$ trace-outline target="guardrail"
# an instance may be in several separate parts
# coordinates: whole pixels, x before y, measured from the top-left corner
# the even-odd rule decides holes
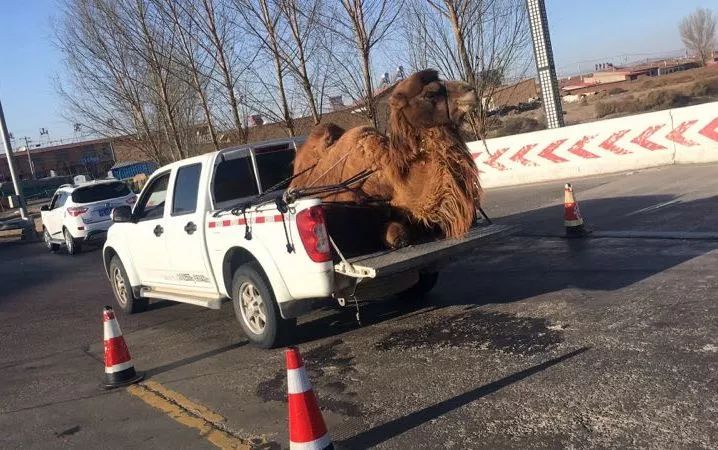
[[[498,187],[617,172],[674,164],[691,163],[718,162],[718,101],[700,105],[642,114],[523,134],[472,142],[468,146],[479,169],[481,182],[484,187]]]

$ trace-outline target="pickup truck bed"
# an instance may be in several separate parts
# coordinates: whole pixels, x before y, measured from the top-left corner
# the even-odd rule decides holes
[[[410,246],[396,250],[387,250],[350,258],[335,265],[335,271],[341,274],[361,278],[374,278],[392,275],[417,267],[429,266],[443,262],[465,252],[473,250],[480,245],[517,232],[517,227],[508,225],[492,224],[474,227],[465,237],[458,239],[446,239]]]

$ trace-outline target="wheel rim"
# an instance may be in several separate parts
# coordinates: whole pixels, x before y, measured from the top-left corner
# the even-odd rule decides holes
[[[45,229],[43,236],[45,243],[48,249],[50,249],[52,248],[52,244],[51,237],[48,231],[46,230]]]
[[[114,267],[112,273],[113,284],[118,301],[122,307],[123,306],[126,305],[128,296],[127,286],[126,285],[121,271],[119,267]]]
[[[65,230],[64,234],[66,246],[70,254],[73,250],[74,246],[71,236],[67,230]]]
[[[265,330],[267,322],[267,315],[266,306],[256,286],[249,282],[245,282],[240,286],[239,295],[239,305],[243,321],[252,332],[257,335],[261,335]]]

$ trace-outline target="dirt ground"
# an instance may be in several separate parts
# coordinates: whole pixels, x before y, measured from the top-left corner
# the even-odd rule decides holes
[[[598,117],[596,107],[597,103],[641,101],[650,94],[660,91],[673,91],[688,97],[687,103],[678,106],[686,106],[713,101],[718,101],[718,92],[709,95],[699,96],[694,95],[694,87],[697,82],[710,81],[718,86],[718,65],[684,71],[658,77],[647,77],[631,82],[613,83],[596,89],[596,93],[587,93],[585,101],[572,103],[562,102],[566,126],[606,119],[669,108],[672,106],[668,104],[663,107],[648,108],[642,111],[626,112],[607,115],[603,117]],[[520,113],[514,112],[500,118],[503,127],[509,121],[524,119],[535,119],[538,123],[540,128],[534,128],[530,125],[517,126],[513,127],[522,133],[544,128],[545,118],[543,107],[532,110]],[[490,136],[494,137],[498,133],[494,131]]]

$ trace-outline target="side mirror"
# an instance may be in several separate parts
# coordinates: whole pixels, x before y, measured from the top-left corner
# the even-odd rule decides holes
[[[114,208],[111,213],[111,218],[114,223],[118,223],[129,222],[131,221],[132,213],[131,206],[124,205]]]
[[[41,206],[40,211],[50,211],[50,206],[47,204]]]

